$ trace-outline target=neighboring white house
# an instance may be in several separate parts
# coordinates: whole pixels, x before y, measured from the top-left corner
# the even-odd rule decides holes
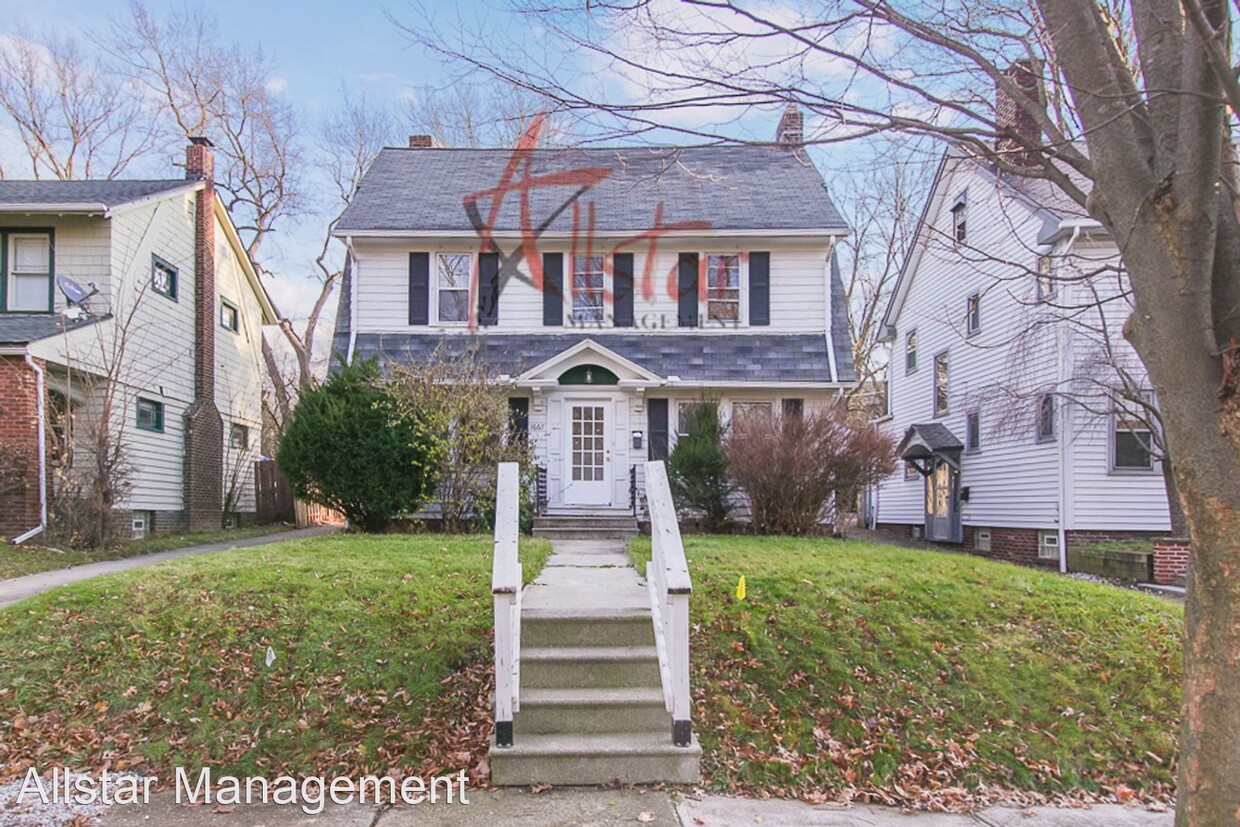
[[[900,442],[905,467],[871,491],[870,519],[878,525],[1009,561],[1066,566],[1068,551],[1100,540],[1165,535],[1171,527],[1154,423],[1138,400],[1152,401],[1141,364],[1121,333],[1131,307],[1116,245],[1098,224],[1048,182],[1002,175],[958,149],[947,152],[937,172],[912,250],[896,285],[884,321],[891,346],[888,429]]]
[[[666,457],[686,408],[707,395],[718,399],[726,417],[746,407],[792,412],[829,404],[854,380],[841,281],[834,265],[834,245],[847,229],[800,144],[800,114],[793,108],[780,120],[779,141],[770,145],[591,149],[439,149],[416,137],[409,148],[386,148],[375,161],[334,231],[348,246],[351,264],[338,315],[334,349],[347,360],[376,356],[385,361],[422,361],[437,351],[455,355],[474,351],[510,389],[515,419],[528,429],[538,465],[545,471],[550,508],[628,509],[632,481],[646,459]]]
[[[70,478],[74,462],[89,462],[83,432],[92,427],[107,386],[115,388],[111,427],[124,445],[130,491],[114,508],[132,514],[135,533],[174,527],[221,527],[227,518],[245,520],[255,512],[253,465],[259,442],[262,385],[261,326],[276,322],[274,312],[224,206],[215,195],[210,144],[196,139],[187,150],[186,176],[172,180],[52,181],[0,181],[0,283],[0,419],[5,450],[29,460],[23,484],[4,497],[2,528],[7,536],[32,535],[46,522],[46,494],[58,478]],[[73,284],[94,295],[72,305]]]

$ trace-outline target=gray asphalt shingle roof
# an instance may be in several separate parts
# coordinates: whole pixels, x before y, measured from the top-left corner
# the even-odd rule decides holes
[[[942,423],[923,423],[910,426],[897,449],[902,455],[915,438],[919,439],[931,452],[962,450],[964,446],[956,436]]]
[[[74,205],[85,207],[100,205],[108,209],[153,195],[188,186],[194,183],[183,179],[164,180],[82,180],[70,181],[48,180],[41,181],[21,180],[0,180],[0,205]]]
[[[607,172],[581,199],[596,204],[596,232],[640,232],[653,228],[660,207],[662,225],[702,221],[715,230],[772,230],[845,229],[845,223],[829,197],[822,177],[802,151],[773,144],[690,147],[541,149],[530,152],[532,176],[595,169]],[[466,196],[498,187],[514,151],[504,149],[418,149],[385,148],[367,172],[353,200],[336,224],[336,234],[364,231],[476,231],[462,203]],[[533,189],[530,195],[532,222],[539,224],[565,205],[581,184],[573,182]],[[508,193],[492,229],[498,231],[520,231],[519,193]],[[573,232],[573,211],[570,206],[554,218],[547,229],[551,232]],[[492,202],[489,196],[477,201],[483,217],[487,218]]]
[[[87,325],[99,320],[98,318],[85,318],[73,321],[65,319],[60,314],[0,314],[0,345],[10,345],[25,344],[53,336],[66,330],[70,330]]]
[[[442,347],[441,358],[465,356],[476,348],[478,359],[496,372],[517,376],[588,338],[661,377],[678,376],[681,380],[697,382],[830,382],[831,376],[826,337],[822,334],[727,335],[684,333],[659,334],[638,332],[618,333],[593,331],[588,333],[451,335],[358,333],[353,358],[379,357],[382,362],[411,363],[425,360]]]

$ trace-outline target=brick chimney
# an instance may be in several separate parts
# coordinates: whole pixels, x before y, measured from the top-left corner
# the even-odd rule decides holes
[[[1041,144],[1042,132],[1035,118],[1010,95],[996,83],[995,116],[1000,135],[995,140],[995,151],[1004,161],[1017,166],[1030,166],[1036,163],[1037,154],[1027,150],[1021,143]],[[1004,74],[1020,89],[1021,93],[1039,109],[1045,109],[1045,104],[1041,98],[1041,61],[1022,59],[1014,62]]]
[[[223,524],[223,422],[215,401],[215,347],[217,307],[215,274],[214,163],[211,142],[204,137],[192,137],[186,151],[186,177],[190,180],[202,180],[205,186],[197,192],[194,225],[194,399],[185,414],[184,471],[184,506],[187,528],[194,530],[220,529]]]
[[[421,148],[434,148],[435,144],[432,135],[410,135],[408,144],[410,148],[414,149]]]
[[[792,146],[802,146],[804,137],[803,122],[803,115],[797,104],[789,103],[785,109],[778,124],[776,132],[776,142],[783,145]]]

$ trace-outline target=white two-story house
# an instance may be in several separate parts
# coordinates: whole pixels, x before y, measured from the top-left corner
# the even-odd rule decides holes
[[[375,161],[334,231],[347,244],[351,267],[338,314],[334,348],[343,358],[414,362],[440,354],[475,354],[510,391],[514,417],[529,433],[550,508],[628,509],[633,477],[647,458],[664,458],[674,443],[685,408],[706,396],[720,400],[724,417],[746,407],[793,412],[831,403],[854,379],[842,288],[834,263],[834,245],[847,229],[801,145],[800,113],[790,109],[780,121],[779,140],[769,145],[563,149],[445,149],[415,135],[408,148],[386,148]]]
[[[1071,550],[1108,541],[1167,535],[1171,528],[1151,394],[1140,361],[1121,333],[1131,309],[1117,244],[1084,211],[1047,181],[999,175],[988,165],[955,148],[945,154],[936,174],[912,249],[898,280],[884,320],[890,345],[888,430],[900,441],[903,468],[871,492],[870,519],[879,526],[1009,561],[1067,568]]]
[[[181,528],[206,529],[252,518],[255,508],[253,465],[259,445],[262,388],[261,327],[275,322],[276,316],[228,213],[215,193],[210,142],[196,138],[187,149],[185,175],[163,180],[0,181],[0,451],[8,477],[0,496],[0,529],[7,538],[31,539],[44,530],[60,499],[89,495],[101,445],[115,453],[109,485],[121,533]]]

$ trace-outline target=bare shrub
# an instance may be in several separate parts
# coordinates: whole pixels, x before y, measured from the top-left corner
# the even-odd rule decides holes
[[[755,413],[734,421],[724,444],[733,478],[750,499],[754,529],[760,533],[798,535],[816,533],[831,501],[844,502],[862,486],[894,472],[896,465],[894,441],[872,426],[857,427],[849,424],[843,410],[833,409],[807,413],[797,418]]]

